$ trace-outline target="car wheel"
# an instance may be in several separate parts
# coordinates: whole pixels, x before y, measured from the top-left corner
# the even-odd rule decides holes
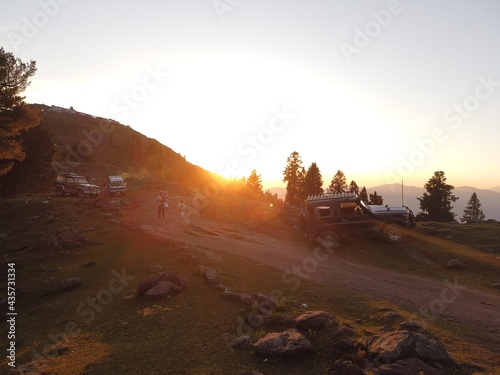
[[[394,243],[398,243],[403,241],[404,237],[404,229],[401,225],[395,224],[388,224],[384,229],[384,236],[387,242]]]
[[[338,248],[340,245],[340,239],[337,233],[334,232],[329,230],[324,230],[317,238],[318,241],[321,246],[328,249],[331,248]]]
[[[64,194],[64,190],[61,186],[57,186],[55,191],[58,196],[62,196]]]
[[[85,191],[83,189],[79,189],[78,191],[77,189],[76,195],[80,198],[84,198],[85,196]]]

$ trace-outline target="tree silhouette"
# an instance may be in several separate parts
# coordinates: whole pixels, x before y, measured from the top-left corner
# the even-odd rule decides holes
[[[369,199],[370,203],[368,204],[375,205],[383,205],[383,198],[380,194],[379,196],[375,190],[373,194],[369,194]]]
[[[304,169],[302,165],[302,160],[298,152],[294,151],[290,155],[287,159],[287,165],[283,173],[283,182],[287,182],[285,202],[291,204],[296,205],[300,204],[303,194],[303,183],[305,175]]]
[[[349,185],[349,189],[348,189],[350,193],[354,193],[358,195],[359,195],[359,188],[357,184],[354,180],[352,180]]]
[[[310,195],[323,194],[323,187],[322,189],[323,182],[321,173],[316,163],[314,161],[306,172],[304,183],[304,195],[306,199]]]
[[[256,194],[261,195],[263,194],[262,186],[262,182],[261,175],[257,175],[257,173],[255,169],[253,169],[250,174],[248,178],[246,180],[246,185],[250,190],[251,191]]]
[[[25,154],[20,137],[23,133],[33,127],[39,125],[40,120],[38,111],[30,108],[24,101],[25,97],[21,96],[29,84],[29,78],[35,74],[36,70],[36,62],[31,60],[29,64],[23,63],[20,59],[16,59],[13,54],[7,52],[2,48],[0,48],[0,176],[6,174],[13,166],[15,162],[24,160]]]
[[[16,194],[17,186],[25,184],[29,185],[34,183],[35,187],[29,186],[35,189],[38,187],[36,182],[49,169],[55,152],[54,140],[47,128],[41,126],[37,126],[24,133],[20,139],[22,141],[25,157],[23,161],[15,163],[10,171],[4,175],[0,176],[0,195],[6,196]]]
[[[342,193],[348,190],[347,187],[345,174],[340,170],[338,170],[334,176],[328,188],[328,192],[331,193]]]
[[[367,204],[369,203],[369,200],[367,191],[365,186],[364,185],[359,194],[359,198],[364,202]]]
[[[469,200],[465,209],[464,210],[462,218],[459,220],[468,224],[471,223],[478,223],[484,220],[485,216],[481,208],[481,204],[477,196],[476,192],[474,192]]]
[[[420,201],[420,209],[422,210],[417,216],[417,220],[426,221],[449,222],[454,220],[455,214],[451,211],[453,207],[451,203],[459,199],[451,193],[455,187],[446,183],[446,179],[444,171],[436,171],[424,186],[426,191],[420,198],[416,198]]]

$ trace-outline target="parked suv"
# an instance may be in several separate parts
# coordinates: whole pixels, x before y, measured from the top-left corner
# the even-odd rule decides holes
[[[397,243],[403,240],[406,230],[415,227],[415,217],[412,211],[406,206],[367,205],[355,193],[342,193],[340,194],[324,194],[309,196],[306,202],[305,212],[299,213],[299,222],[301,229],[305,232],[306,237],[317,240],[323,246],[329,248],[340,246],[340,238],[352,235],[372,235],[381,236],[391,243]]]
[[[125,195],[126,191],[126,184],[121,176],[109,176],[108,180],[109,186],[109,193],[112,195]]]
[[[88,196],[95,197],[100,194],[100,190],[98,186],[93,184],[90,184],[85,177],[78,175],[75,173],[66,173],[68,174],[57,175],[55,183],[55,190],[56,194],[61,196],[65,194],[70,194],[75,195],[82,198]]]

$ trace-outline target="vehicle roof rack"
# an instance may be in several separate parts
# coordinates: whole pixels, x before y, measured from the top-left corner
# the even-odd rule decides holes
[[[307,201],[319,201],[335,199],[344,198],[356,198],[357,194],[349,192],[345,192],[347,193],[329,193],[323,194],[309,195],[307,199]]]

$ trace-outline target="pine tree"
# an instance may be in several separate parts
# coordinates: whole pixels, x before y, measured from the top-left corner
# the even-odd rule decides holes
[[[305,173],[302,164],[302,160],[298,152],[294,151],[290,155],[287,159],[287,165],[283,173],[283,182],[287,182],[285,202],[294,205],[300,204],[304,189],[303,187],[304,181],[304,177]]]
[[[338,170],[334,176],[328,188],[328,192],[331,193],[342,193],[348,191],[347,187],[345,174],[340,170]]]
[[[11,170],[4,175],[0,176],[0,195],[6,196],[16,194],[17,186],[27,184],[32,189],[40,188],[36,183],[45,173],[50,167],[55,151],[54,140],[47,128],[41,126],[37,126],[24,133],[20,139],[22,141],[25,157],[23,161],[15,163]],[[35,187],[29,185],[34,182]]]
[[[15,163],[24,160],[25,155],[20,138],[22,134],[31,128],[40,124],[39,112],[31,108],[24,102],[25,97],[21,96],[29,84],[29,78],[35,74],[36,70],[36,62],[32,60],[29,64],[23,63],[20,59],[16,59],[13,54],[7,52],[2,48],[0,48],[0,176],[5,174],[11,170]]]
[[[349,185],[349,191],[350,193],[354,193],[358,195],[359,195],[359,188],[357,184],[354,180],[352,180]]]
[[[444,171],[436,171],[424,186],[426,190],[422,197],[417,198],[420,202],[420,209],[422,210],[417,216],[418,220],[426,221],[447,222],[454,220],[455,215],[452,211],[453,206],[450,204],[459,199],[451,193],[455,187],[446,183],[446,179]]]
[[[481,204],[477,196],[476,192],[474,192],[469,200],[465,209],[464,210],[462,218],[459,220],[468,224],[471,223],[478,223],[484,220],[485,216],[481,208]]]
[[[321,173],[316,163],[313,162],[306,172],[304,184],[305,188],[305,195],[304,193],[305,198],[310,195],[323,194],[323,187],[322,189],[323,182]]]
[[[360,201],[361,200],[367,204],[369,203],[369,200],[367,190],[365,186],[364,185],[359,194]]]
[[[255,169],[253,169],[250,174],[250,176],[246,179],[245,183],[248,188],[254,193],[261,195],[263,194],[262,186],[262,182],[261,175],[257,175],[257,173]]]
[[[370,203],[368,204],[375,205],[383,205],[383,198],[380,194],[379,196],[375,190],[373,194],[369,194],[369,199]]]

